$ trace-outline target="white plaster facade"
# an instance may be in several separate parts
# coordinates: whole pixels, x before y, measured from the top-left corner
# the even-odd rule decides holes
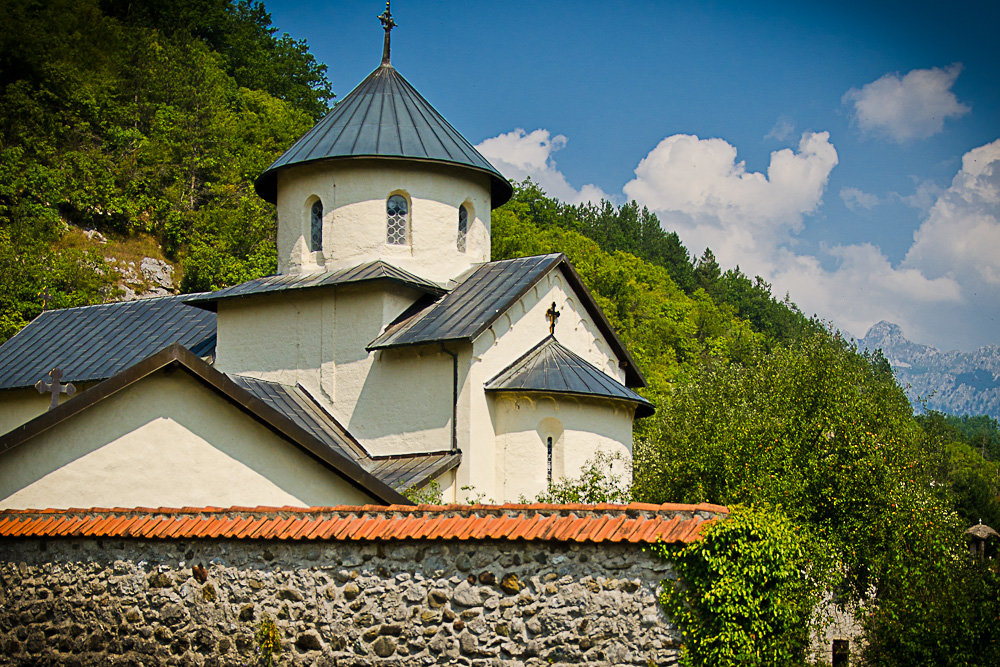
[[[184,372],[159,371],[45,431],[20,446],[0,454],[0,506],[6,509],[58,507],[300,506],[372,503],[371,498],[326,468]]]
[[[447,282],[473,265],[490,259],[490,185],[488,176],[471,170],[437,164],[385,159],[353,159],[292,166],[278,173],[278,243],[279,273],[305,273],[349,268],[378,258],[435,282]],[[387,243],[386,206],[388,198],[395,194],[402,195],[409,205],[409,242],[401,245]],[[318,199],[323,203],[323,251],[312,252],[309,245],[312,204]],[[469,213],[465,251],[458,250],[459,207],[464,205]]]

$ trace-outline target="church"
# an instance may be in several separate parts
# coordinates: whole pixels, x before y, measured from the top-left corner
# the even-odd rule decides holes
[[[257,178],[255,192],[278,208],[277,274],[208,293],[170,296],[44,312],[0,347],[0,509],[63,507],[321,506],[408,503],[403,493],[435,482],[445,503],[475,498],[500,502],[534,497],[562,478],[575,477],[599,452],[615,457],[614,475],[629,475],[633,422],[654,410],[634,389],[644,386],[642,373],[571,265],[561,253],[491,262],[491,211],[511,199],[512,185],[408,83],[390,63],[390,31],[395,25],[388,10],[380,17],[385,31],[382,62],[372,73]]]

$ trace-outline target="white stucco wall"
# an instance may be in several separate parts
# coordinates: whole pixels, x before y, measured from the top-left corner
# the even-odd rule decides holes
[[[42,414],[48,409],[50,402],[49,394],[41,395],[34,389],[26,389],[8,390],[0,392],[0,435],[4,434],[31,419]]]
[[[372,499],[291,443],[277,435],[183,371],[159,371],[0,456],[0,508],[62,507],[287,505],[300,506],[372,503]]]
[[[381,259],[428,279],[444,283],[457,276],[473,264],[490,260],[490,185],[488,176],[471,170],[443,165],[396,160],[364,160],[358,159],[295,166],[278,172],[278,273],[291,273],[348,268],[372,260]],[[408,245],[391,245],[386,242],[386,200],[397,192],[409,201],[410,239]],[[323,253],[309,252],[310,209],[317,196],[323,202]],[[458,209],[463,203],[471,210],[466,250],[460,253],[457,247]]]
[[[48,393],[43,395],[33,388],[17,389],[0,391],[0,436],[22,424],[46,412],[49,408],[51,399]],[[95,382],[87,383],[73,383],[77,394],[96,384]],[[65,394],[60,394],[60,403],[65,402],[69,397]]]
[[[487,382],[547,336],[549,331],[545,313],[554,301],[560,314],[555,333],[556,338],[561,344],[618,381],[624,383],[625,375],[610,347],[558,268],[544,277],[475,341],[467,352],[469,363],[460,398],[459,446],[463,451],[463,460],[457,474],[456,487],[471,486],[476,492],[499,501],[515,501],[524,489],[543,489],[546,482],[546,467],[544,457],[541,466],[507,457],[506,452],[523,450],[529,445],[507,445],[521,441],[513,435],[501,441],[496,428],[498,416],[484,389]],[[563,473],[567,477],[578,476],[581,465],[601,447],[620,452],[630,463],[634,407],[615,403],[614,410],[598,401],[578,402],[573,399],[561,399],[556,402],[577,405],[570,413],[573,423],[561,418],[565,431],[580,432],[581,452],[589,452],[582,458],[567,458]],[[508,489],[506,468],[509,463],[524,480]],[[624,410],[626,429],[620,415],[612,418],[607,411]],[[581,435],[589,430],[594,433],[596,439],[588,440]]]
[[[552,482],[578,476],[584,464],[600,452],[619,457],[612,474],[627,475],[627,466],[631,461],[631,450],[633,407],[622,403],[554,396],[501,394],[489,395],[496,430],[496,439],[494,491],[498,500],[516,500],[523,496],[530,500],[547,489],[547,437],[553,438]]]
[[[236,373],[293,386],[299,383],[308,390],[374,455],[444,450],[450,448],[452,405],[452,359],[437,348],[398,352],[368,353],[364,347],[420,295],[415,291],[388,283],[368,283],[224,302],[219,304],[216,368],[224,372]]]

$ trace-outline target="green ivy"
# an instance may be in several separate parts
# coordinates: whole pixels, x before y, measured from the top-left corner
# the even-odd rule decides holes
[[[653,550],[672,563],[679,580],[666,581],[660,600],[667,612],[682,631],[684,640],[682,664],[692,667],[701,666],[725,667],[731,665],[772,667],[803,664],[820,592],[826,589],[824,573],[831,571],[818,556],[819,552],[782,513],[736,507],[730,517],[705,528],[702,539],[683,547],[656,545]]]

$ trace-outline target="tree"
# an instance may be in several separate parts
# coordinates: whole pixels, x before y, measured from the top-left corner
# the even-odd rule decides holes
[[[854,598],[863,598],[885,569],[884,556],[896,548],[897,535],[903,526],[939,512],[943,501],[930,492],[935,467],[925,451],[906,398],[890,376],[886,378],[848,345],[829,335],[817,334],[792,346],[759,353],[744,364],[706,363],[688,382],[675,385],[637,443],[634,495],[645,502],[710,502],[784,507],[789,518],[807,528],[832,547],[844,563]]]

